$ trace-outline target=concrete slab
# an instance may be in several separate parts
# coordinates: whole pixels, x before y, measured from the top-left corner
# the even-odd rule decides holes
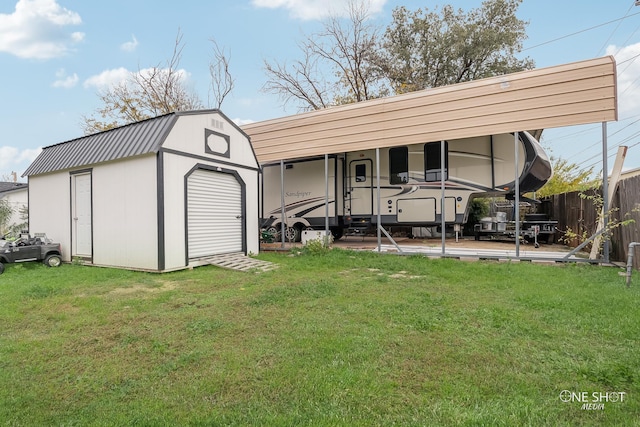
[[[566,256],[567,252],[563,252],[540,250],[520,250],[518,258],[515,250],[476,248],[463,248],[461,247],[449,248],[445,246],[445,256],[450,257],[454,257],[462,259],[479,258],[504,260],[509,259],[514,260],[518,259],[523,260],[533,260],[533,259],[554,261],[562,259]],[[418,254],[425,254],[429,256],[442,255],[442,251],[440,247],[436,248],[429,246],[411,246],[399,245],[403,253]],[[381,245],[381,252],[397,252],[395,245]],[[571,256],[565,260],[570,261],[577,261],[584,260],[575,256]]]

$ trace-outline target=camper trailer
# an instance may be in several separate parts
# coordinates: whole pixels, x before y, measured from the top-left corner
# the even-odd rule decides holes
[[[441,197],[441,175],[444,170],[445,191],[444,218],[447,226],[462,225],[467,221],[469,201],[475,197],[500,196],[513,196],[515,191],[515,139],[513,133],[444,141],[444,157],[441,141],[379,149],[380,218],[383,226],[429,227],[440,225],[442,220]],[[362,232],[376,224],[378,215],[376,151],[369,149],[330,155],[325,165],[325,156],[264,164],[261,185],[261,226],[275,233],[281,229],[283,207],[286,238],[291,241],[299,241],[303,229],[324,229],[328,211],[329,226],[334,238],[340,238],[346,232]],[[518,132],[518,171],[520,195],[537,190],[552,176],[552,170],[548,157],[533,136],[527,132]]]

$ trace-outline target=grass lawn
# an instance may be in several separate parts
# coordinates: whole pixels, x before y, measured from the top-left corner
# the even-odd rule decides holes
[[[583,265],[546,266],[527,263],[470,262],[334,250],[327,253],[263,253],[259,258],[280,264],[277,270],[259,274],[205,267],[161,275],[73,265],[53,269],[37,264],[9,265],[0,280],[0,425],[21,426],[137,425],[392,426],[640,425],[640,279],[635,271],[631,289],[626,288],[618,269]],[[583,403],[593,403],[596,409],[583,409]]]

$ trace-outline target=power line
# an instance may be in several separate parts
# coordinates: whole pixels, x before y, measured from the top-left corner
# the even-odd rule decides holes
[[[614,132],[609,135],[608,134],[608,138],[612,137],[618,134],[624,130],[625,129],[639,122],[640,118],[639,118]],[[596,142],[585,149],[586,150],[600,143],[600,141],[596,141]],[[629,139],[629,136],[627,139],[623,140],[623,142]],[[590,159],[585,160],[586,161]]]
[[[640,55],[640,54],[638,54],[624,61],[621,61],[618,65],[626,62],[630,63],[622,70],[618,73],[618,77],[625,73],[626,71]],[[628,90],[632,87],[633,87],[638,78],[636,78],[626,87],[624,91],[623,91],[617,96],[620,96],[624,94]]]
[[[558,148],[558,142],[563,139],[574,138],[582,134],[590,133],[601,126],[599,125],[595,125],[577,132],[556,137],[548,141],[544,139],[544,144],[549,146],[553,152],[553,148]],[[634,125],[640,121],[640,115],[632,115],[619,120],[618,123],[621,124],[630,120],[635,119],[623,127],[608,135],[609,138],[613,137],[629,127]],[[575,154],[567,154],[562,157],[578,158],[582,155],[588,155],[588,153],[593,148],[601,144],[601,140],[597,140],[586,147],[581,146],[577,148],[581,151]],[[578,165],[585,163],[601,155],[597,153],[581,161],[573,161]],[[568,153],[572,150],[566,150],[567,145],[566,144],[562,146]]]
[[[625,15],[624,17],[612,20],[592,27],[582,30],[551,40],[532,46],[522,49],[522,51],[526,51],[548,44],[570,37],[575,35],[595,29],[615,22],[620,21],[633,16],[640,14],[640,11],[630,15]]]
[[[636,134],[617,144],[613,146],[608,149],[608,152],[615,150],[616,150],[616,151],[611,154],[607,154],[607,159],[614,157],[617,152],[618,148],[624,144],[624,142],[628,141],[629,139],[637,137],[640,133],[636,133]],[[580,170],[586,170],[591,169],[600,163],[599,159],[598,161],[592,163],[588,165],[581,168]],[[627,146],[627,150],[629,150],[634,147],[640,144],[640,141],[637,142],[631,145]]]
[[[630,61],[632,61],[639,57],[640,55],[640,54],[638,54],[634,56],[626,59],[626,60],[618,62],[617,64],[620,65]],[[628,66],[627,67],[628,69]],[[626,71],[626,68],[625,69]]]
[[[621,45],[618,49],[614,54],[613,56],[615,56],[626,46],[629,41],[635,34],[640,28],[640,24],[629,36]]]
[[[600,125],[595,125],[579,131],[578,131],[571,133],[554,137],[550,142],[555,142],[559,140],[564,139],[570,138],[581,134],[588,133],[598,128],[599,126]],[[548,142],[550,141],[546,141],[544,142]]]
[[[616,27],[609,36],[608,38],[603,45],[598,51],[596,56],[600,56],[600,52],[603,50],[616,32],[620,26],[622,22],[622,20],[626,18],[628,14],[634,6],[634,4],[632,4],[627,11],[622,19],[620,19],[617,26]]]
[[[585,171],[591,169],[597,165],[600,164],[600,161],[596,161],[598,162],[593,163],[588,166],[581,169],[579,170],[581,171]],[[640,144],[640,141],[637,142],[629,146],[627,146],[627,153],[628,155],[630,149]],[[617,149],[616,152],[612,153],[607,156],[607,159],[610,159],[616,156],[617,152]],[[617,148],[619,147],[614,147]]]

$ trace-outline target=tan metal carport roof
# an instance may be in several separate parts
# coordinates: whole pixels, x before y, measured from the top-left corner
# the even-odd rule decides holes
[[[616,70],[614,57],[608,56],[600,58],[522,72],[347,105],[245,125],[241,129],[248,134],[260,163],[321,155],[434,141],[447,140],[525,130],[540,129],[617,120]]]

